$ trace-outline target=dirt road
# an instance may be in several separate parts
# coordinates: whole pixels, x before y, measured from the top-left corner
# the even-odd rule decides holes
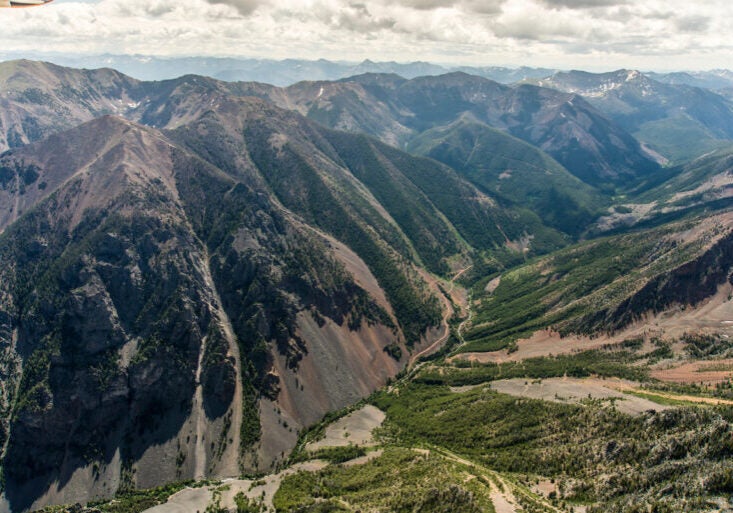
[[[445,344],[450,336],[450,327],[447,320],[455,313],[452,302],[441,293],[439,296],[444,305],[444,314],[441,323],[444,328],[444,334],[426,348],[411,356],[408,365],[408,370],[412,369],[417,361],[421,358],[437,351]],[[450,280],[450,287],[446,292],[452,296],[455,286],[455,281],[462,275],[473,267],[473,264],[467,267],[458,271]],[[440,291],[438,284],[438,280],[433,276],[423,272],[423,278],[430,283],[434,290]],[[466,305],[470,316],[470,300]]]

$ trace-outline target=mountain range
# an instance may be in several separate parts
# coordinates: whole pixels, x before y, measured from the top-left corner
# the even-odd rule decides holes
[[[448,66],[425,62],[377,62],[367,59],[361,62],[330,61],[325,59],[312,60],[288,59],[283,60],[203,57],[160,57],[144,55],[75,55],[52,53],[25,53],[22,57],[49,62],[68,67],[93,69],[100,68],[113,68],[137,79],[150,81],[172,79],[189,74],[207,76],[226,81],[257,81],[284,87],[305,80],[335,80],[365,73],[393,73],[408,78],[430,75],[439,75],[454,71],[460,71],[505,83],[512,83],[527,79],[540,78],[552,73],[552,69],[527,67],[513,68],[497,66]],[[11,53],[0,53],[2,60],[13,60],[19,58]]]
[[[627,130],[650,148],[672,161],[685,161],[705,153],[728,145],[733,133],[732,115],[733,105],[728,99],[710,90],[679,81],[662,82],[634,70],[621,70],[610,73],[596,74],[576,71],[556,73],[535,83],[544,86],[581,95],[610,118]]]
[[[140,81],[110,69],[81,70],[33,61],[0,63],[0,303],[0,419],[5,510],[24,511],[52,504],[83,502],[172,482],[268,472],[286,463],[300,436],[329,413],[357,402],[394,379],[416,359],[461,342],[458,354],[508,349],[518,338],[549,327],[566,335],[591,335],[619,331],[645,316],[704,302],[730,281],[731,152],[728,99],[689,85],[664,84],[630,71],[596,76],[574,72],[511,86],[462,72],[405,78],[392,73],[368,73],[332,81],[307,81],[283,87],[256,82],[231,82],[193,75],[155,82]],[[644,135],[652,122],[682,131],[681,119],[709,132],[720,149],[711,152],[699,145],[662,159],[665,148]],[[460,365],[439,375],[423,374],[420,383],[448,383]],[[458,277],[477,299],[455,295]]]

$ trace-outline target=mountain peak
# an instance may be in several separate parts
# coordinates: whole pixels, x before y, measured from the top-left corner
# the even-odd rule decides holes
[[[92,205],[98,208],[110,204],[121,194],[130,190],[131,186],[144,189],[152,187],[173,199],[177,196],[171,175],[170,149],[173,145],[159,132],[114,115],[105,115],[64,132],[53,135],[47,139],[5,153],[0,161],[0,165],[7,169],[16,169],[17,181],[23,180],[22,187],[0,189],[0,200],[14,207],[0,215],[0,231],[38,203],[72,180],[77,180],[80,185],[75,205],[69,205],[70,209],[80,209],[68,214],[77,220],[81,219],[83,210]]]

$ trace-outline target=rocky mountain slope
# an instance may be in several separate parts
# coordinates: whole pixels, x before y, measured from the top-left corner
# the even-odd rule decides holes
[[[461,348],[464,352],[501,349],[544,328],[563,336],[580,335],[595,337],[620,331],[635,323],[657,314],[694,307],[716,295],[720,289],[733,284],[733,235],[730,211],[666,224],[655,228],[592,240],[565,249],[497,277],[488,277],[476,284],[474,290],[480,301],[471,324],[464,334],[468,344]],[[494,286],[487,286],[492,279]]]
[[[631,226],[644,227],[659,226],[666,223],[694,215],[724,210],[733,206],[733,161],[731,157],[731,147],[729,146],[682,164],[668,167],[653,176],[634,194],[627,196],[622,203],[615,206],[606,214],[598,218],[591,231],[622,231]]]
[[[104,114],[122,113],[134,107],[141,93],[137,81],[113,70],[107,69],[90,71],[67,68],[50,64],[31,61],[8,61],[0,64],[0,150],[20,146],[43,138],[61,130],[72,128],[80,123]]]
[[[5,495],[14,511],[35,503],[73,501],[108,495],[125,486],[150,486],[172,480],[269,468],[293,445],[299,428],[368,393],[400,369],[408,352],[441,319],[437,303],[410,265],[412,242],[373,198],[360,198],[372,219],[340,219],[338,205],[325,201],[318,212],[338,225],[361,235],[360,255],[282,206],[254,166],[237,174],[213,166],[157,131],[114,117],[103,117],[38,143],[2,155],[3,208],[13,211],[4,217],[0,249],[4,263],[2,280],[3,420]],[[308,166],[287,169],[288,181],[308,179]],[[342,180],[356,180],[334,164]],[[267,108],[258,102],[243,109]],[[380,265],[389,265],[390,275],[383,274]],[[288,152],[285,145],[269,149]]]

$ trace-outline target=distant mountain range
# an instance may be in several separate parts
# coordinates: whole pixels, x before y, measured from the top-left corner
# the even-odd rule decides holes
[[[360,62],[296,59],[275,60],[271,59],[220,57],[164,57],[144,55],[74,55],[55,53],[42,53],[30,54],[26,52],[21,58],[31,58],[71,67],[92,69],[110,67],[140,80],[163,80],[176,78],[188,74],[201,75],[228,81],[257,81],[279,86],[287,86],[303,80],[336,80],[364,73],[393,73],[409,79],[420,76],[437,75],[458,71],[486,78],[505,84],[512,84],[527,80],[542,79],[562,70],[538,67],[521,66],[516,68],[501,66],[452,66],[419,61],[405,63],[365,60]],[[643,71],[646,76],[658,82],[674,85],[685,85],[714,90],[725,90],[733,87],[733,71],[725,69],[704,71],[687,71],[665,72]],[[0,52],[0,60],[13,60],[22,56]]]
[[[286,88],[251,82],[226,82],[190,75],[163,82],[140,82],[112,70],[83,71],[27,61],[17,61],[1,65],[0,77],[6,91],[0,99],[2,110],[0,140],[7,147],[19,146],[105,114],[116,114],[154,127],[172,129],[205,114],[218,98],[256,96],[285,109],[291,109],[327,127],[372,135],[386,143],[403,148],[422,133],[421,143],[414,148],[426,148],[432,129],[450,126],[460,120],[498,129],[494,137],[503,138],[506,149],[518,145],[517,138],[532,144],[555,159],[571,173],[591,187],[627,187],[657,170],[658,166],[633,137],[579,96],[529,85],[509,87],[487,79],[459,72],[438,76],[408,80],[393,74],[366,74],[338,81],[302,82]],[[593,214],[581,207],[587,214],[584,221],[570,231],[577,234],[592,220]],[[582,188],[562,186],[556,190],[563,194],[584,194]],[[547,209],[537,209],[533,215],[546,216]],[[508,169],[496,164],[497,176]],[[511,149],[510,154],[523,155],[521,150]],[[580,205],[588,205],[587,197],[578,201]],[[534,172],[543,173],[545,168],[541,167]]]
[[[716,90],[730,88],[733,84],[733,72],[726,69],[717,69],[719,70],[662,73],[646,72],[644,73],[651,78],[660,82],[675,85],[686,85]]]
[[[277,60],[246,58],[188,57],[162,57],[135,55],[111,55],[71,56],[64,54],[36,54],[33,58],[71,67],[92,69],[109,67],[141,80],[161,80],[177,78],[187,74],[203,75],[227,81],[248,81],[261,82],[279,86],[287,86],[303,80],[335,80],[364,73],[393,73],[409,79],[420,76],[445,74],[454,71],[460,71],[494,80],[503,83],[514,83],[525,79],[540,78],[553,73],[554,69],[524,67],[514,68],[487,66],[447,66],[424,62],[399,63],[395,62],[376,62],[369,60],[358,62],[329,61],[324,59],[314,60],[292,59]],[[13,60],[13,55],[0,53],[0,59]]]
[[[420,155],[429,156],[451,166],[482,191],[502,202],[503,208],[515,209],[525,227],[530,221],[519,210],[533,218],[534,249],[557,247],[556,230],[573,237],[585,231],[607,204],[607,193],[648,190],[670,176],[657,162],[682,162],[731,145],[731,103],[724,97],[702,88],[660,83],[636,71],[621,70],[611,73],[559,72],[534,82],[551,87],[538,87],[527,83],[511,86],[461,72],[407,79],[394,74],[365,74],[334,81],[304,81],[285,88],[254,82],[229,82],[191,75],[159,82],[138,81],[111,69],[79,70],[29,61],[14,61],[0,65],[0,148],[18,147],[103,115],[113,114],[157,128],[175,129],[205,114],[216,98],[253,96],[298,113],[329,128],[372,135],[383,142]],[[528,188],[512,185],[524,170],[543,173],[542,194],[528,194]],[[556,213],[550,204],[577,205],[576,217]],[[540,198],[551,191],[573,201],[549,202]],[[550,176],[556,181],[552,187],[545,187]]]

